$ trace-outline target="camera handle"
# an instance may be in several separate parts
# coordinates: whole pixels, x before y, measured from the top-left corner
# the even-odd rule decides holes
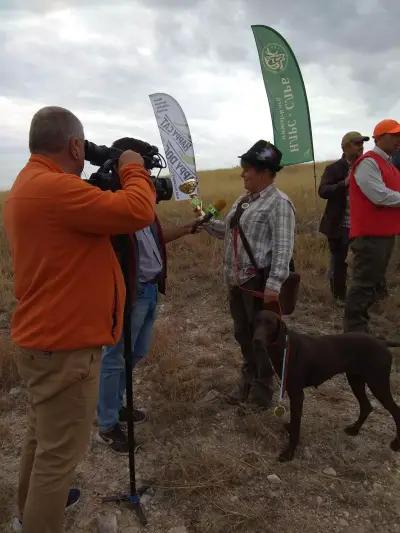
[[[136,480],[135,449],[133,411],[133,390],[132,365],[131,319],[130,318],[132,305],[130,281],[129,277],[131,257],[129,251],[129,235],[124,235],[120,237],[121,241],[121,266],[124,278],[126,289],[126,298],[124,310],[123,330],[124,344],[124,354],[126,378],[127,423],[128,431],[128,446],[130,493],[106,497],[102,499],[102,503],[113,502],[128,502],[136,514],[140,522],[144,527],[147,523],[147,519],[144,513],[139,497],[151,487],[148,485],[137,489]]]

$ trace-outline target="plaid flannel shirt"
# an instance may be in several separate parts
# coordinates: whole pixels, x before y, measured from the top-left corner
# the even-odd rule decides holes
[[[233,236],[233,231],[230,227],[230,223],[239,202],[245,199],[250,204],[244,211],[240,219],[240,224],[252,250],[258,269],[269,267],[270,271],[265,287],[278,292],[289,274],[289,263],[293,255],[295,222],[294,207],[288,197],[272,184],[259,193],[245,195],[238,198],[224,220],[212,220],[206,229],[211,235],[224,240],[224,273],[226,282],[231,286],[241,285],[251,278],[255,276],[256,272],[247,253],[242,244],[240,235],[237,240],[237,258],[235,259]]]

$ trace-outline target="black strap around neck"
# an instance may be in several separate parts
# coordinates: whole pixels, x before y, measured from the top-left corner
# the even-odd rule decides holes
[[[252,264],[255,269],[258,270],[258,268],[253,252],[240,224],[240,219],[247,207],[245,209],[243,206],[250,203],[250,198],[246,196],[246,197],[241,200],[237,205],[236,210],[233,216],[230,221],[230,229],[234,230],[236,228],[239,234],[242,241],[243,246]]]
[[[240,219],[245,210],[243,207],[244,204],[248,204],[249,202],[249,198],[245,196],[238,204],[236,208],[236,210],[232,217],[230,221],[230,229],[232,229],[238,226],[239,224]]]

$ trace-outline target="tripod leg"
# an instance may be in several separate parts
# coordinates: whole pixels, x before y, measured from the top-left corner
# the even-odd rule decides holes
[[[128,444],[130,495],[121,495],[103,498],[102,502],[128,502],[132,507],[142,525],[147,525],[147,520],[140,502],[140,496],[148,487],[138,491],[136,487],[135,448],[135,442],[133,412],[133,393],[132,370],[132,347],[131,324],[131,306],[129,275],[129,265],[130,261],[129,254],[129,236],[124,236],[124,244],[121,256],[121,264],[126,286],[126,299],[124,311],[124,352],[126,379],[127,420],[128,432]]]
[[[131,496],[129,499],[136,514],[140,522],[143,526],[147,525],[147,519],[144,513],[142,505],[141,505],[139,496]]]

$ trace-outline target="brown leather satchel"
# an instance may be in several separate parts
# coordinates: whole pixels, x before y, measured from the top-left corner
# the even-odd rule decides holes
[[[284,315],[289,315],[294,312],[298,297],[300,282],[300,273],[294,272],[290,272],[288,277],[281,287],[279,298],[283,316]]]
[[[294,263],[292,259],[289,268],[291,269],[288,277],[281,287],[279,298],[280,307],[283,315],[289,315],[293,313],[295,309],[298,297],[300,282],[300,274],[294,271]],[[257,271],[257,275],[261,277],[262,281],[262,285],[264,285],[269,276],[270,268],[259,269],[249,243],[239,223],[238,224],[238,231],[245,249],[253,266]]]

